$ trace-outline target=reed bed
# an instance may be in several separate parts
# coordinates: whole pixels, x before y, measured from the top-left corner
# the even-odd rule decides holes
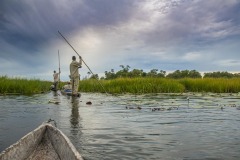
[[[79,90],[82,92],[93,92],[122,94],[125,93],[139,94],[152,93],[171,93],[194,92],[201,92],[224,93],[236,93],[240,92],[240,78],[233,78],[229,79],[225,78],[199,78],[195,79],[191,78],[178,79],[160,78],[117,78],[119,79],[107,80],[98,80],[94,79],[82,80],[80,81]],[[23,94],[25,95],[43,93],[49,90],[52,82],[47,81],[43,81],[36,79],[10,78],[6,76],[0,76],[0,94]],[[64,85],[63,81],[60,86]],[[101,87],[100,82],[102,85]]]
[[[117,78],[119,79],[109,80],[100,80],[99,82],[103,85],[104,89],[102,88],[100,84],[96,80],[92,79],[88,80],[84,80],[80,81],[80,85],[79,87],[80,91],[85,92],[105,92],[104,90],[105,88],[106,92],[111,93],[131,93],[135,94],[154,93],[173,93],[184,92],[185,89],[183,85],[177,81],[172,79],[160,78]]]
[[[204,92],[221,93],[236,93],[240,92],[240,78],[211,78],[195,79],[187,78],[185,79],[180,79],[179,82],[185,86],[186,91],[195,92]]]
[[[135,94],[154,93],[171,93],[194,92],[201,92],[224,93],[236,93],[240,92],[240,78],[234,78],[230,79],[224,78],[203,78],[205,79],[199,78],[196,79],[192,78],[176,79],[160,78],[117,78],[119,79],[107,80],[100,80],[98,83],[97,80],[92,79],[80,81],[79,91],[84,92],[100,92],[105,93],[104,88],[108,93],[131,93]],[[101,86],[99,82],[103,85],[104,89]]]
[[[50,85],[53,83],[48,81],[43,81],[36,79],[32,79],[14,78],[10,78],[6,76],[0,76],[0,94],[4,94],[2,95],[9,94],[19,94],[28,95],[42,93],[49,91],[50,87]]]

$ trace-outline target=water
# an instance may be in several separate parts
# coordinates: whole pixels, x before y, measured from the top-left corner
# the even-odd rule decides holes
[[[95,94],[83,93],[81,98],[72,102],[71,98],[67,97],[61,95],[57,96],[52,93],[32,96],[0,96],[0,152],[4,149],[38,126],[43,122],[53,118],[57,123],[57,127],[65,133],[73,143],[84,159],[89,160],[103,159],[108,160],[116,159],[120,160],[125,159],[130,160],[141,159],[190,160],[194,159],[199,160],[205,159],[218,160],[231,159],[236,160],[240,159],[240,129],[239,125],[240,119],[240,110],[237,109],[240,104],[240,96],[237,94],[234,95],[226,94],[217,95],[213,94],[192,94],[188,93],[183,95],[155,94],[142,95],[136,96],[132,95],[116,96],[109,96],[105,94]],[[59,104],[49,103],[49,99],[52,102],[60,102]],[[88,100],[92,102],[92,105],[87,105]]]

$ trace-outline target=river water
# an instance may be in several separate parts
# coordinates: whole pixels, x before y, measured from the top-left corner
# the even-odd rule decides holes
[[[240,160],[240,110],[238,110],[240,103],[240,95],[236,94],[202,94],[186,93],[181,95],[165,94],[129,95],[114,96],[103,94],[83,93],[80,99],[72,99],[61,94],[57,95],[51,92],[51,93],[31,96],[0,96],[0,152],[23,136],[37,127],[42,123],[50,119],[54,119],[58,128],[66,134],[85,160],[95,160],[100,159],[105,160],[122,159],[131,160],[141,159],[186,160],[190,159],[201,160],[205,159],[218,160],[223,160],[227,159],[236,160]],[[93,103],[90,105],[85,104],[89,101]],[[59,104],[51,103],[53,102],[59,102]]]

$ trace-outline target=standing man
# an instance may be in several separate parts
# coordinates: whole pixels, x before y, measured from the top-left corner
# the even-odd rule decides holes
[[[82,66],[82,59],[80,55],[79,58],[79,62],[76,61],[76,57],[74,55],[72,58],[72,61],[70,65],[70,76],[72,83],[72,89],[73,87],[72,91],[73,95],[77,95],[78,93],[79,81],[80,77],[79,73],[78,68],[81,68]]]
[[[59,76],[60,72],[58,73],[56,73],[55,69],[54,71],[53,77],[54,79],[54,86],[53,90],[56,91],[57,89],[57,85],[59,80]]]

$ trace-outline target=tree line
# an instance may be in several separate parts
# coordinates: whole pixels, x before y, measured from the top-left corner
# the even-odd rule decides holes
[[[240,78],[240,73],[230,73],[225,71],[223,72],[219,71],[215,72],[204,73],[203,76],[198,71],[194,70],[177,70],[171,73],[167,74],[166,71],[163,70],[153,69],[148,72],[145,72],[141,69],[134,69],[130,70],[130,66],[129,65],[123,66],[125,65],[120,65],[120,70],[116,72],[112,69],[109,71],[105,71],[105,77],[101,77],[100,79],[111,80],[111,79],[122,78],[132,78],[143,77],[162,78],[171,78],[175,79],[188,78]],[[99,79],[98,73],[90,76],[90,79]],[[90,73],[91,72],[87,73],[90,74]]]

